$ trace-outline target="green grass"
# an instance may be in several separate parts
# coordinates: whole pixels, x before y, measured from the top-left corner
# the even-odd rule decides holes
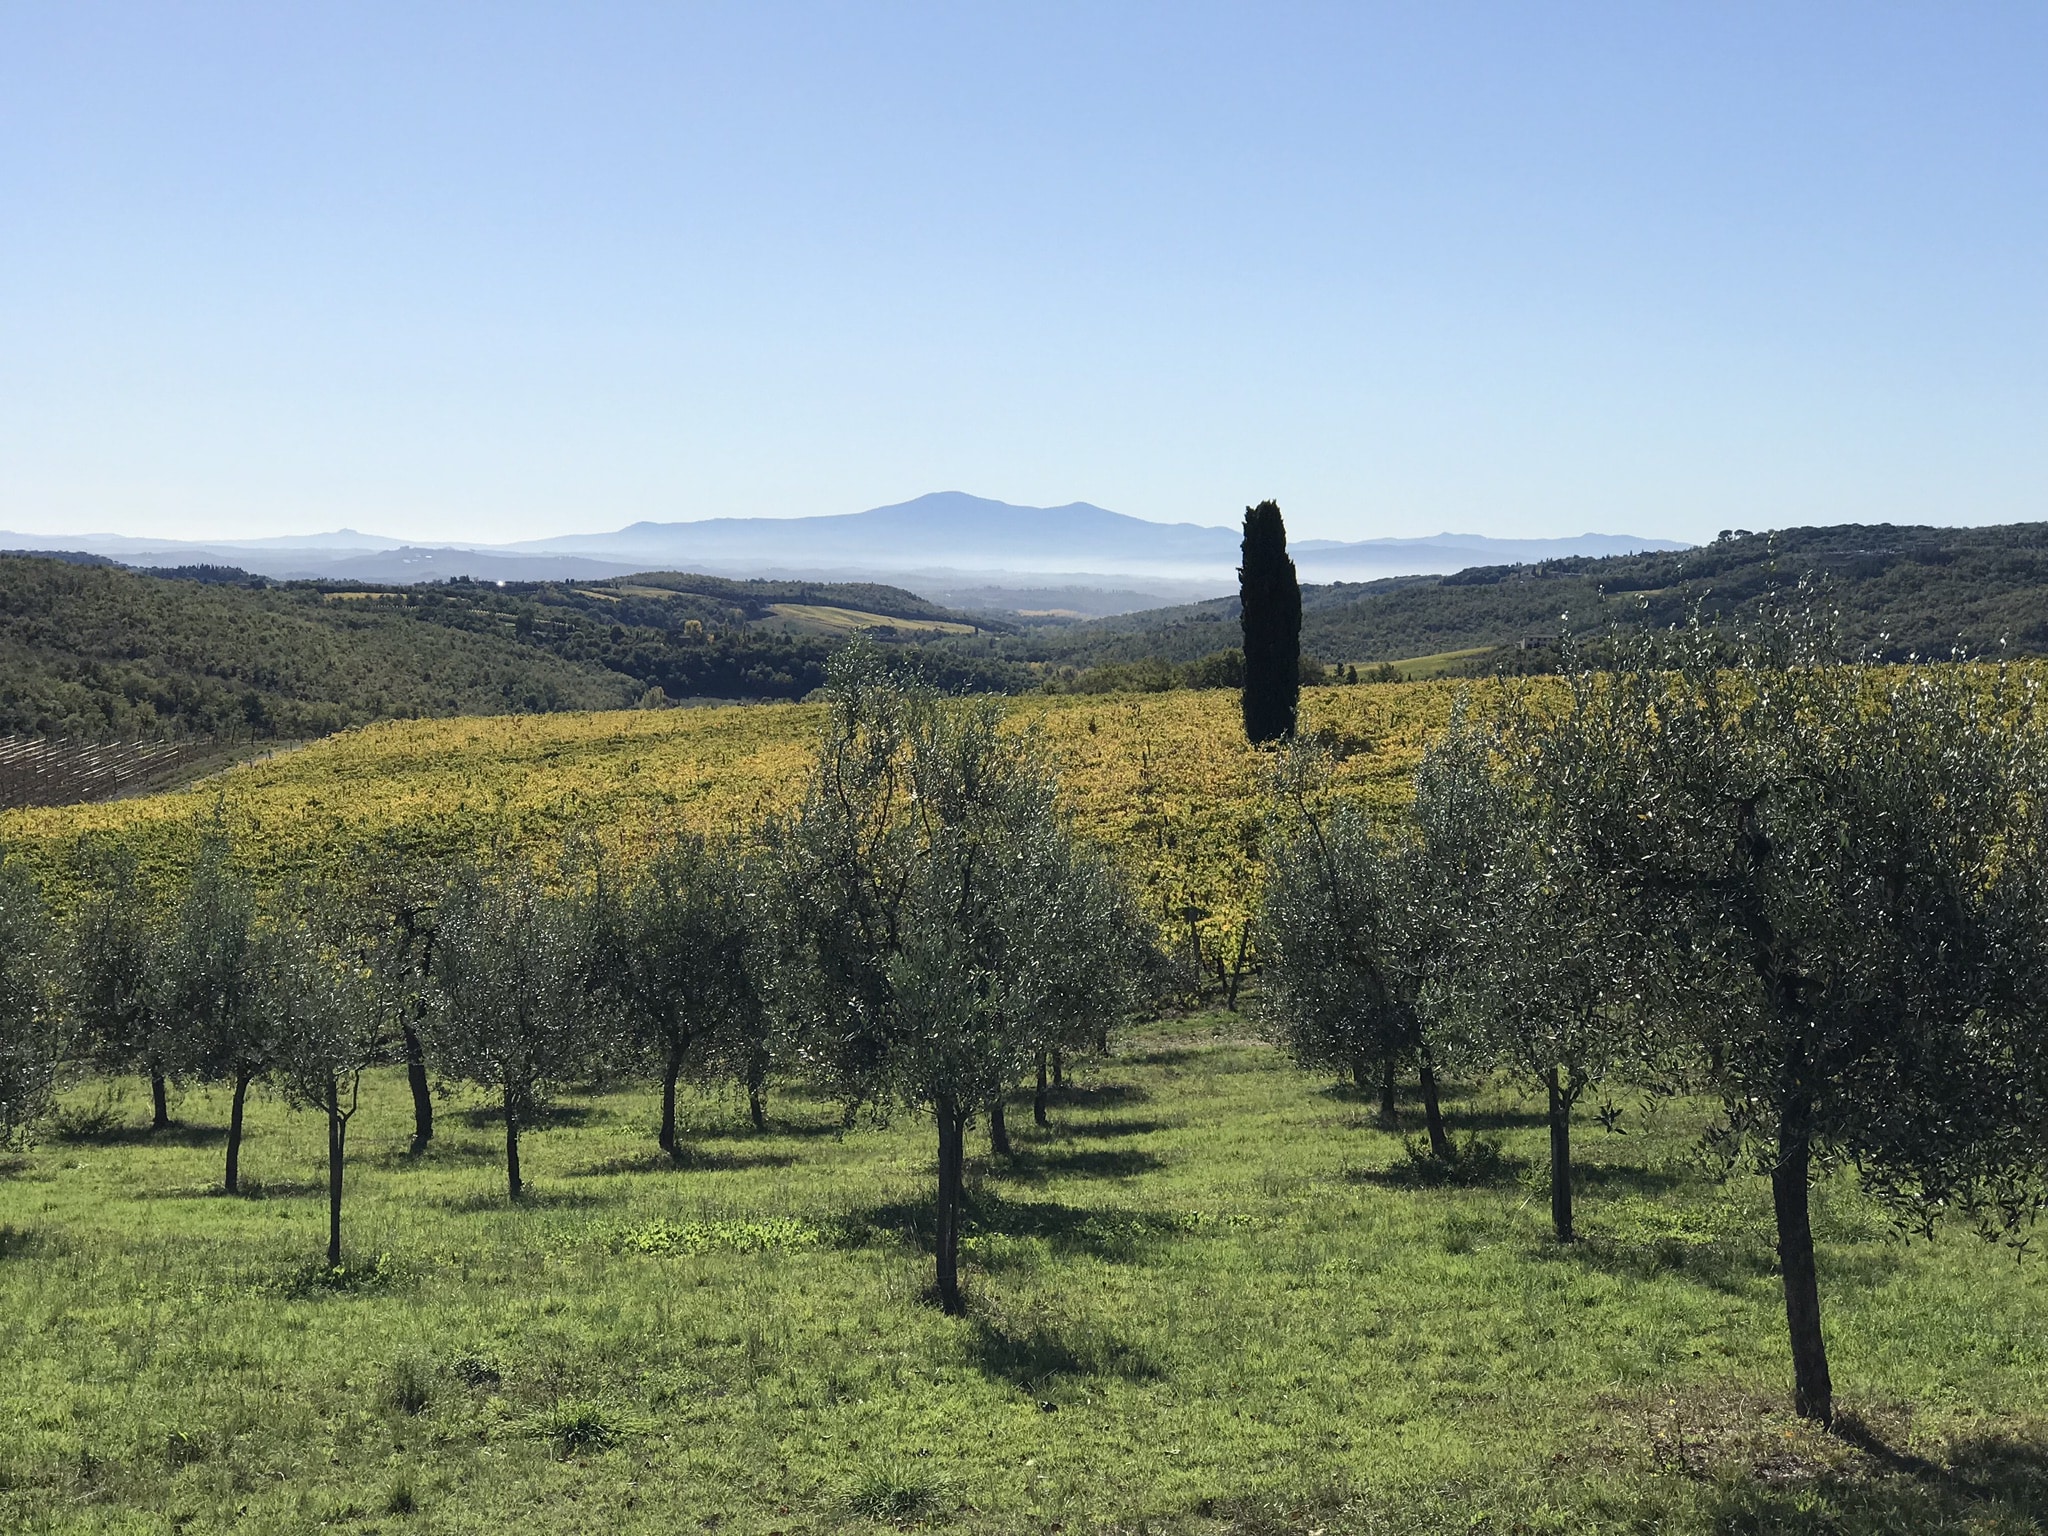
[[[1397,660],[1390,663],[1404,682],[1470,675],[1481,661],[1496,654],[1499,648],[1494,646],[1483,646]]]
[[[974,625],[952,621],[894,617],[838,606],[783,602],[768,605],[768,612],[781,619],[792,632],[844,634],[873,629],[893,629],[905,632],[949,634],[971,634],[976,632]]]
[[[2042,1274],[1962,1235],[1902,1246],[1853,1192],[1830,1186],[1816,1203],[1836,1381],[1870,1448],[1802,1429],[1785,1412],[1786,1353],[1760,1180],[1714,1185],[1687,1161],[1699,1122],[1685,1106],[1630,1107],[1619,1137],[1583,1128],[1582,1244],[1549,1241],[1532,1106],[1498,1089],[1473,1089],[1453,1106],[1461,1130],[1500,1141],[1489,1183],[1433,1188],[1403,1176],[1404,1138],[1370,1128],[1371,1108],[1297,1072],[1222,1016],[1154,1026],[1082,1072],[1045,1134],[1013,1111],[1014,1163],[979,1160],[968,1251],[969,1317],[949,1320],[927,1303],[930,1131],[910,1118],[842,1133],[834,1106],[783,1093],[762,1136],[732,1101],[694,1103],[687,1164],[672,1168],[652,1146],[652,1101],[636,1092],[576,1096],[526,1147],[533,1198],[509,1207],[489,1119],[451,1101],[430,1155],[410,1161],[402,1078],[379,1078],[352,1137],[346,1273],[322,1273],[321,1126],[259,1100],[243,1158],[250,1196],[218,1196],[220,1097],[193,1091],[177,1107],[187,1128],[153,1139],[130,1124],[48,1141],[0,1175],[0,1530],[35,1531],[1060,1531],[1997,1532],[2038,1530],[2048,1505],[2048,1354]]]

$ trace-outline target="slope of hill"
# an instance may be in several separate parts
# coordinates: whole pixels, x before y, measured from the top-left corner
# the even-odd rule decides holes
[[[59,894],[77,877],[68,856],[81,837],[106,834],[128,841],[148,867],[175,867],[218,810],[242,852],[267,881],[299,874],[346,880],[358,846],[377,843],[433,864],[489,843],[545,843],[577,830],[631,851],[654,826],[674,823],[717,834],[789,805],[800,793],[825,715],[817,705],[769,706],[380,723],[220,773],[188,789],[105,804],[0,811],[0,847],[24,854]],[[1204,954],[1230,956],[1257,886],[1256,852],[1270,755],[1245,743],[1234,693],[1185,691],[1164,697],[1021,697],[1005,704],[1012,718],[1037,724],[1060,765],[1062,793],[1079,826],[1129,868],[1147,916],[1185,942],[1188,905],[1197,906]],[[1403,803],[1424,744],[1447,721],[1462,685],[1423,684],[1307,690],[1305,724],[1348,746],[1335,771],[1342,790],[1380,807]]]
[[[1947,654],[1959,644],[1978,654],[2006,647],[2019,654],[2048,654],[2048,523],[1960,529],[1855,525],[1730,534],[1696,549],[1476,568],[1448,575],[1305,587],[1303,649],[1327,661],[1369,663],[1473,650],[1466,669],[1483,672],[1504,659],[1524,660],[1531,641],[1539,653],[1567,627],[1579,633],[1647,622],[1658,627],[1685,622],[1696,606],[1710,620],[1733,615],[1765,594],[1814,579],[1820,602],[1837,613],[1845,647],[1891,659]],[[1183,662],[1238,645],[1235,599],[1222,599],[1076,625],[1007,643],[1007,653],[1075,667],[1153,658]]]
[[[301,738],[376,719],[620,707],[645,697],[796,698],[820,684],[826,660],[850,629],[903,621],[898,643],[949,627],[980,635],[985,624],[897,590],[878,586],[729,581],[656,572],[609,584],[486,585],[467,581],[402,589],[333,584],[253,585],[209,566],[182,580],[42,558],[0,558],[0,732],[73,736],[208,735]],[[921,658],[926,672],[947,687],[1015,687],[1026,678],[1022,668],[967,651]],[[815,621],[792,625],[776,605],[803,607]]]
[[[0,559],[0,730],[49,735],[198,735],[309,736],[375,718],[619,706],[635,693],[624,679],[491,636],[409,622],[404,612],[377,601],[337,602],[321,591],[278,591],[146,577],[120,570],[37,559]]]

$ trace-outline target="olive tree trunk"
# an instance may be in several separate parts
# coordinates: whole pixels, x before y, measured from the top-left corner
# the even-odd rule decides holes
[[[240,1070],[235,1076],[232,1095],[230,1122],[226,1147],[224,1179],[225,1192],[232,1195],[239,1192],[239,1156],[243,1134],[245,1101],[252,1074]]]
[[[516,1201],[523,1192],[519,1150],[519,1125],[513,1089],[509,1085],[504,1089],[503,1102],[505,1127],[507,1179],[509,1196]]]
[[[661,1116],[658,1138],[659,1147],[673,1159],[679,1160],[680,1156],[676,1128],[676,1111],[677,1087],[684,1060],[684,1053],[681,1047],[671,1045],[664,1065]]]
[[[992,1152],[997,1156],[1008,1157],[1013,1156],[1013,1149],[1007,1128],[1004,1101],[999,1097],[988,1106],[988,1113]]]
[[[1772,1170],[1772,1188],[1777,1230],[1777,1241],[1794,1369],[1794,1407],[1799,1416],[1827,1425],[1832,1423],[1832,1386],[1822,1329],[1809,1203],[1811,1148],[1807,1105],[1796,1100],[1782,1110],[1777,1159]]]
[[[936,1105],[938,1129],[938,1184],[936,1214],[936,1289],[943,1310],[950,1315],[962,1315],[965,1310],[958,1283],[958,1251],[964,1169],[964,1136],[967,1116],[947,1097]]]
[[[1574,1241],[1573,1193],[1570,1145],[1570,1120],[1575,1094],[1561,1079],[1558,1069],[1554,1065],[1547,1074],[1550,1157],[1551,1210],[1555,1235],[1561,1243]]]
[[[338,1084],[330,1089],[328,1101],[328,1180],[329,1232],[327,1260],[329,1269],[338,1269],[342,1261],[342,1221],[343,1177],[347,1116],[342,1113],[339,1101]]]
[[[1452,1155],[1452,1148],[1446,1132],[1440,1106],[1438,1086],[1430,1054],[1425,1046],[1420,1055],[1419,1077],[1424,1105],[1426,1126],[1432,1154],[1435,1158],[1448,1160]]]
[[[163,1131],[171,1126],[167,1098],[167,1081],[161,1070],[152,1069],[150,1073],[152,1104],[152,1131]]]
[[[1033,1106],[1035,1124],[1040,1127],[1049,1127],[1048,1098],[1048,1061],[1046,1052],[1040,1052],[1037,1057],[1036,1072],[1036,1084]]]
[[[410,1151],[415,1156],[422,1154],[434,1135],[434,1111],[429,1077],[422,1042],[410,1023],[402,1027],[408,1081],[413,1104],[414,1128]]]

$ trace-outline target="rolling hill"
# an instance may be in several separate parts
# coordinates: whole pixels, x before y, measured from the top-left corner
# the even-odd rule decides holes
[[[732,581],[655,572],[611,583],[485,584],[467,581],[406,588],[316,583],[275,586],[214,566],[175,579],[56,558],[0,557],[0,733],[74,737],[218,736],[305,738],[376,719],[594,709],[694,698],[797,698],[817,687],[830,652],[859,628],[900,646],[944,632],[959,640],[984,633],[988,624],[883,585]],[[966,653],[919,656],[926,672],[947,687],[1015,688],[1028,676],[1021,667]]]
[[[1542,666],[1560,632],[1595,633],[1612,624],[1665,626],[1685,622],[1696,607],[1710,620],[1733,615],[1766,594],[1815,581],[1817,601],[1836,612],[1845,649],[1890,659],[1946,655],[1959,645],[1974,653],[2048,654],[2048,523],[1976,528],[1847,525],[1727,534],[1702,548],[1472,568],[1455,574],[1304,586],[1304,650],[1326,661],[1365,664],[1468,652],[1451,670],[1486,672],[1501,663]],[[1036,631],[1003,645],[1002,654],[1076,668],[1153,659],[1185,663],[1239,644],[1234,597]]]

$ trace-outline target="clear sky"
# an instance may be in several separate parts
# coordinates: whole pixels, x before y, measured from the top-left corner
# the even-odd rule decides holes
[[[1249,499],[1278,497],[1297,536],[1618,532],[1701,539],[1724,527],[1846,520],[1985,522],[2048,518],[2048,3],[1769,3],[1060,4],[163,4],[0,0],[0,529],[232,537],[352,526],[414,538],[519,538],[655,519],[846,512],[947,488],[1037,505],[1083,499],[1147,518],[1227,523]]]

